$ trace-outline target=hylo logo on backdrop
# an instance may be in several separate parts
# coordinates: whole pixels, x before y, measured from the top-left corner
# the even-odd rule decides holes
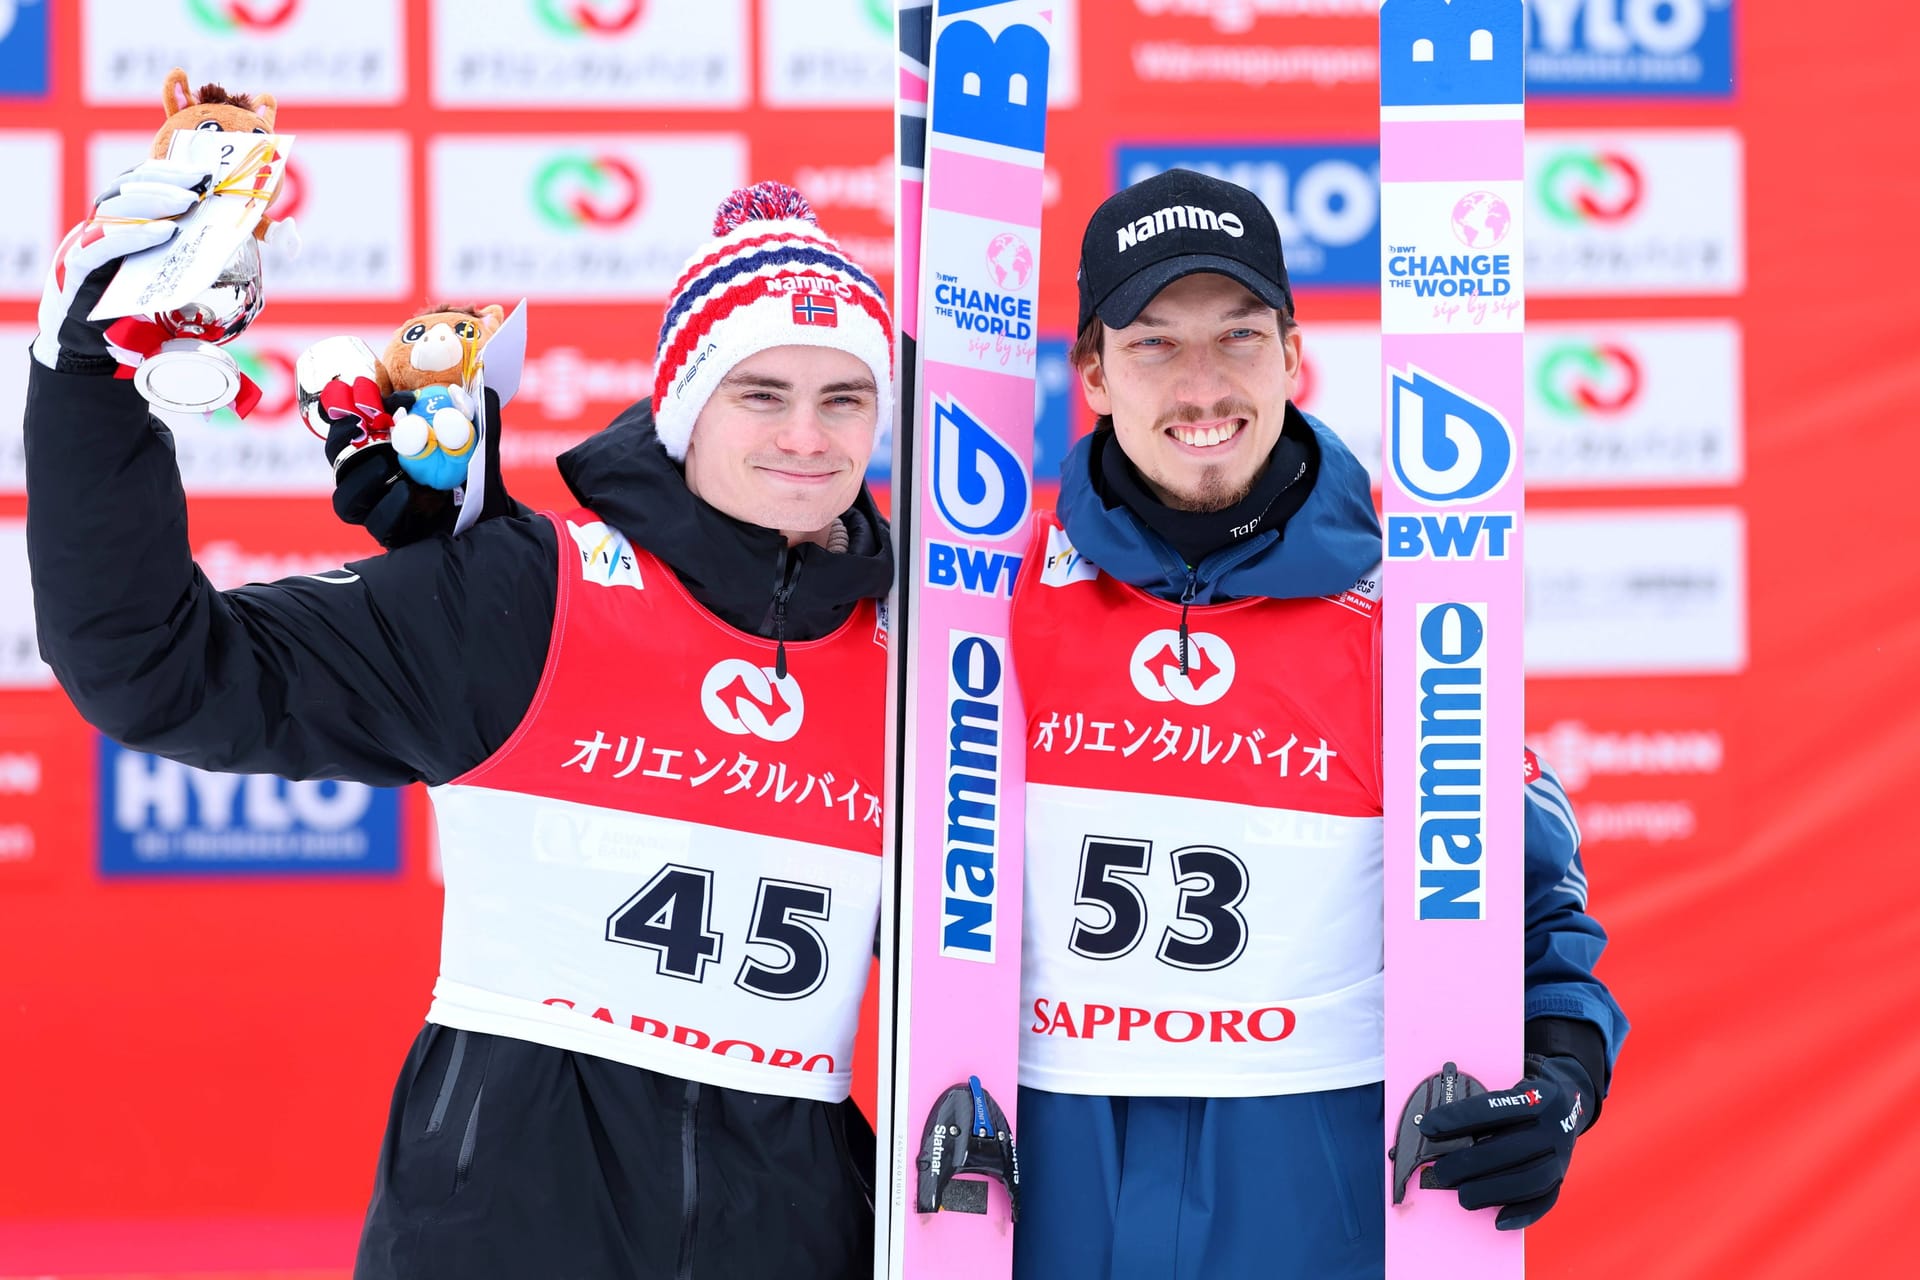
[[[615,156],[590,157],[573,152],[552,158],[534,172],[532,197],[537,215],[551,227],[564,231],[582,227],[610,227],[629,221],[641,207],[645,185],[634,166]]]
[[[1379,193],[1377,148],[1353,146],[1235,146],[1123,145],[1118,149],[1117,182],[1125,187],[1172,168],[1186,168],[1241,185],[1254,193],[1271,212],[1285,248],[1288,267],[1296,287],[1305,284],[1367,284],[1377,281],[1379,266]],[[1162,213],[1172,227],[1183,214],[1192,228],[1195,214],[1213,211],[1168,209],[1151,215],[1153,234],[1160,234]],[[1118,234],[1120,250],[1147,237],[1144,217]],[[1215,214],[1226,236],[1245,234],[1236,216]]]
[[[644,0],[613,0],[609,3],[592,0],[533,0],[533,10],[541,25],[553,33],[569,37],[587,34],[604,36],[622,33],[631,28],[644,13]]]
[[[1416,606],[1418,639],[1416,665],[1421,695],[1418,705],[1418,874],[1416,888],[1417,915],[1420,920],[1478,920],[1485,915],[1483,841],[1486,806],[1486,675],[1483,654],[1488,608],[1483,604],[1449,603]]]
[[[206,30],[223,33],[243,30],[257,32],[272,31],[282,26],[295,16],[300,0],[186,0],[186,9],[192,20]]]
[[[1570,343],[1554,347],[1542,360],[1538,374],[1538,390],[1543,402],[1556,411],[1567,416],[1620,413],[1629,407],[1638,396],[1642,381],[1641,365],[1625,347],[1609,343],[1594,344]]]
[[[1571,225],[1589,222],[1619,222],[1634,212],[1642,199],[1643,179],[1639,168],[1627,157],[1617,152],[1562,151],[1552,156],[1541,169],[1539,180],[1541,208],[1557,221]]]
[[[701,706],[710,722],[724,732],[736,735],[751,735],[772,742],[788,741],[799,731],[804,715],[804,699],[799,685],[791,673],[781,678],[774,669],[736,658],[719,661],[706,673],[701,686]]]
[[[1392,406],[1388,453],[1394,479],[1401,490],[1418,501],[1440,506],[1481,501],[1498,491],[1510,477],[1516,459],[1512,428],[1496,410],[1414,367],[1392,371]],[[1389,559],[1504,559],[1517,521],[1512,512],[1482,512],[1464,516],[1392,514],[1387,517],[1387,554]]]
[[[1638,50],[1661,55],[1675,55],[1693,48],[1706,29],[1708,8],[1725,10],[1729,0],[1532,0],[1527,9],[1536,26],[1538,43],[1545,52],[1566,53],[1576,47],[1577,31],[1589,53],[1623,54]]]
[[[1181,637],[1177,630],[1163,628],[1148,633],[1138,642],[1129,659],[1129,673],[1136,691],[1148,700],[1161,703],[1173,701],[1198,707],[1216,702],[1228,692],[1237,669],[1234,654],[1224,639],[1212,633],[1190,632],[1186,638],[1186,671],[1181,670]]]

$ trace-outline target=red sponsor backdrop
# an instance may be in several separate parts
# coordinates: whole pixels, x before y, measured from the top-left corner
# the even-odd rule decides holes
[[[1529,123],[1559,130],[1726,129],[1744,139],[1745,286],[1731,293],[1537,298],[1538,321],[1733,320],[1745,336],[1737,420],[1745,455],[1734,482],[1562,483],[1532,499],[1535,513],[1720,509],[1744,518],[1736,655],[1662,673],[1656,653],[1632,672],[1530,681],[1529,733],[1561,768],[1585,827],[1594,906],[1615,939],[1602,969],[1635,1023],[1603,1123],[1581,1143],[1565,1199],[1529,1242],[1536,1276],[1891,1276],[1917,1125],[1905,1101],[1920,1078],[1920,883],[1900,807],[1920,751],[1920,580],[1899,488],[1920,463],[1904,412],[1920,395],[1920,324],[1900,285],[1920,171],[1887,150],[1907,110],[1900,73],[1917,27],[1910,5],[1870,0],[1823,24],[1788,6],[1740,6],[1732,98],[1535,100]],[[98,871],[94,736],[31,668],[17,533],[26,503],[15,482],[0,498],[0,702],[0,1214],[0,1273],[343,1266],[368,1189],[388,1092],[434,979],[439,903],[422,796],[405,796],[400,872],[370,877],[110,879]],[[595,155],[657,136],[700,135],[702,157],[739,149],[742,175],[792,180],[814,194],[823,223],[880,267],[890,255],[889,120],[880,108],[789,104],[873,73],[832,50],[795,54],[770,1],[715,6],[723,50],[652,69],[686,87],[678,101],[598,101],[593,46],[675,4],[494,5],[574,16],[573,104],[434,104],[439,60],[509,96],[551,72],[452,47],[431,0],[391,4],[405,35],[387,91],[282,93],[281,127],[297,134],[359,131],[407,140],[404,193],[354,182],[318,145],[298,197],[324,234],[326,203],[396,223],[390,242],[322,244],[297,300],[276,300],[258,330],[263,364],[327,331],[380,332],[408,305],[462,279],[430,146],[437,135],[610,139]],[[1112,184],[1118,145],[1365,144],[1374,136],[1373,25],[1363,5],[1079,0],[1069,105],[1053,115],[1041,322],[1066,334],[1081,222]],[[509,486],[536,504],[566,500],[549,459],[647,389],[659,303],[604,296],[533,304],[528,379],[508,418]],[[317,445],[286,445],[284,425],[210,436],[192,503],[195,549],[238,576],[301,571],[371,549],[329,514]],[[89,139],[155,127],[159,81],[141,101],[104,105],[90,5],[48,5],[49,91],[0,101],[4,132],[59,139],[58,224],[79,217],[91,189]],[[157,31],[209,30],[243,47],[318,0],[273,5],[166,0],[142,11]],[[1685,611],[1691,561],[1635,563],[1607,578],[1627,607]],[[1370,284],[1300,290],[1309,352],[1317,323],[1376,319]],[[0,292],[0,325],[11,338],[31,332],[31,290]],[[624,204],[615,166],[580,178],[589,210]],[[465,171],[458,220],[487,219],[491,174]],[[646,203],[676,170],[642,147]]]

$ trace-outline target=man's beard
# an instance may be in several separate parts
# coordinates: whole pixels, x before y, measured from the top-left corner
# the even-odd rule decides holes
[[[1168,497],[1167,505],[1173,509],[1201,513],[1211,513],[1228,509],[1243,501],[1251,492],[1256,477],[1250,477],[1236,485],[1229,484],[1224,467],[1210,467],[1202,473],[1198,487],[1189,493],[1162,486]]]

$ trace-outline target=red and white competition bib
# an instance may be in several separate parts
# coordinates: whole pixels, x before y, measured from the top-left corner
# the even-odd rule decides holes
[[[562,556],[555,627],[543,680],[525,720],[504,748],[467,775],[433,791],[447,889],[441,966],[430,1021],[557,1046],[719,1086],[834,1101],[849,1094],[852,1046],[878,915],[886,637],[871,603],[828,638],[787,645],[788,674],[776,675],[774,643],[733,630],[700,607],[662,564],[584,510],[556,520]]]
[[[1028,787],[1021,1084],[1053,1091],[1100,1095],[1255,1096],[1338,1088],[1382,1079],[1379,602],[1371,580],[1335,597],[1291,601],[1251,600],[1187,610],[1185,671],[1181,670],[1180,607],[1113,580],[1076,555],[1053,518],[1042,516],[1015,594],[1014,659],[1028,715]]]

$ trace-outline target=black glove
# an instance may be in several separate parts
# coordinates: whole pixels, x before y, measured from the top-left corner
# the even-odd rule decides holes
[[[1419,1122],[1420,1133],[1432,1139],[1472,1138],[1472,1146],[1440,1156],[1432,1166],[1433,1186],[1458,1190],[1462,1207],[1471,1210],[1499,1205],[1496,1228],[1513,1231],[1533,1224],[1554,1206],[1568,1169],[1575,1140],[1596,1114],[1597,1096],[1586,1066],[1573,1056],[1527,1054],[1523,1079],[1508,1091],[1477,1095],[1433,1108]]]
[[[366,416],[337,406],[328,408],[329,428],[324,452],[335,469],[334,510],[343,521],[364,527],[384,547],[392,549],[434,537],[452,534],[460,509],[450,493],[417,485],[402,471],[397,454],[385,440],[366,441]],[[485,490],[478,521],[515,513],[521,508],[506,492],[500,469],[500,408],[497,395],[490,389],[485,392],[484,468]],[[394,392],[383,398],[382,407],[386,414],[413,403],[413,392]]]

